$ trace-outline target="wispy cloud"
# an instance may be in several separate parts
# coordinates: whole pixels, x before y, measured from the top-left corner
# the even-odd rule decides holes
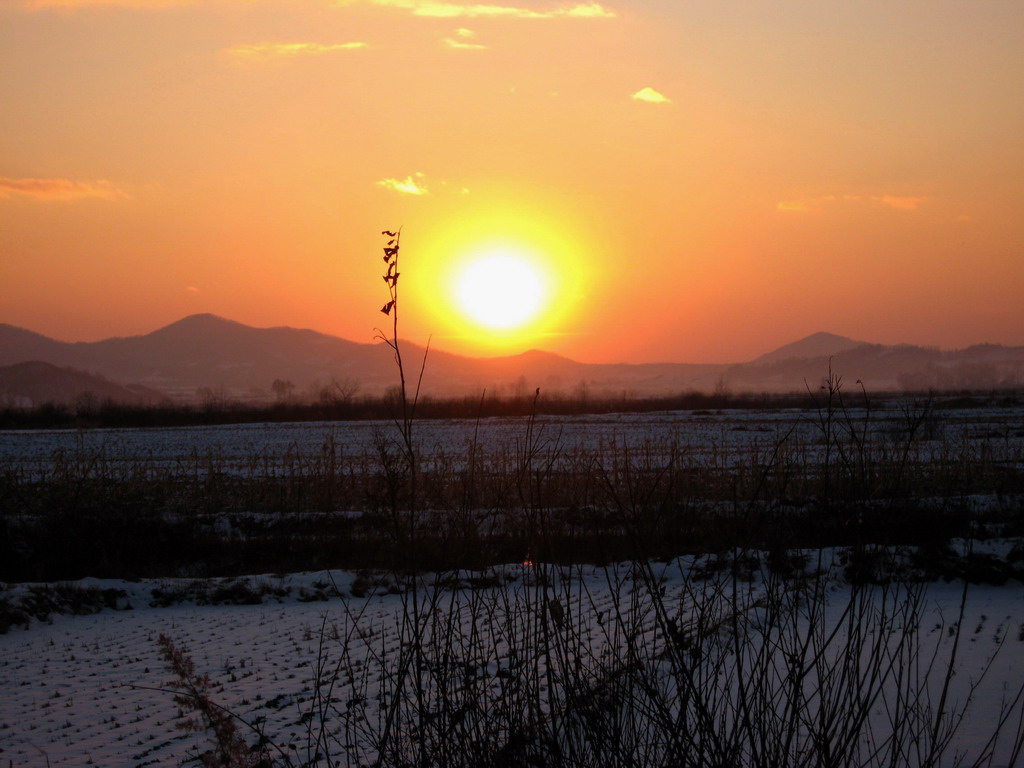
[[[476,43],[469,43],[450,38],[444,38],[443,40],[444,44],[453,49],[460,50],[486,50],[488,46]]]
[[[854,204],[865,205],[878,205],[902,211],[910,211],[917,210],[927,198],[918,196],[878,195],[844,194],[842,195],[827,195],[816,197],[779,201],[775,206],[778,211],[788,213],[805,213],[819,211],[831,207]]]
[[[65,201],[83,198],[98,198],[105,199],[126,198],[128,195],[108,181],[100,180],[89,182],[78,182],[65,179],[46,179],[24,178],[20,179],[0,178],[0,198],[23,197],[44,201]]]
[[[442,18],[497,18],[542,19],[567,18],[578,19],[613,18],[617,15],[614,11],[596,2],[583,3],[562,6],[545,10],[535,10],[518,6],[474,3],[469,4],[446,2],[440,2],[436,0],[369,0],[375,5],[392,7],[407,10],[416,16]],[[341,0],[341,4],[346,4],[352,0]]]
[[[900,210],[917,210],[926,198],[919,197],[884,195],[885,196],[875,196],[871,197],[872,202],[878,203],[893,208]]]
[[[42,9],[51,8],[72,10],[78,8],[94,6],[111,6],[144,9],[155,9],[194,4],[198,0],[23,0],[23,6],[32,9]]]
[[[650,87],[645,87],[630,96],[634,100],[649,103],[670,103],[672,100]]]
[[[465,50],[482,50],[487,48],[488,46],[471,41],[475,38],[475,33],[471,30],[464,28],[460,28],[454,31],[454,37],[443,38],[443,42],[451,48]]]
[[[305,56],[314,56],[366,48],[368,44],[364,42],[351,42],[332,44],[310,43],[279,43],[265,42],[256,44],[241,44],[233,46],[225,50],[228,55],[234,58],[242,60],[267,60],[277,58],[281,58]]]
[[[776,208],[777,210],[785,212],[806,212],[810,210],[807,201],[801,200],[794,200],[790,201],[781,201],[777,203]]]
[[[377,185],[396,192],[417,196],[427,195],[429,191],[425,184],[425,176],[422,172],[417,172],[403,180],[394,178],[387,178],[376,182]]]

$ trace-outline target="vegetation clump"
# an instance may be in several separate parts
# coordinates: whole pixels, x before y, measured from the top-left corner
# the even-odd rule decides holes
[[[89,615],[105,610],[132,610],[126,590],[115,588],[105,588],[58,582],[51,584],[34,584],[14,594],[0,595],[0,634],[6,634],[12,626],[28,626],[31,620],[49,621],[54,614],[73,615]]]

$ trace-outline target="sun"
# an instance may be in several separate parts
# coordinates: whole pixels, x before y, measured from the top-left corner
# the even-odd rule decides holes
[[[540,270],[534,266],[529,258],[513,250],[495,249],[476,254],[469,260],[456,279],[456,293],[459,307],[466,316],[480,325],[494,330],[507,331],[522,328],[536,318],[544,306],[547,290]]]
[[[404,264],[404,272],[417,275],[411,282],[412,311],[404,316],[430,331],[432,341],[457,354],[476,355],[517,354],[529,349],[556,347],[575,335],[582,300],[591,294],[602,245],[593,243],[584,226],[574,224],[576,212],[564,208],[554,199],[541,209],[518,198],[496,204],[496,197],[470,208],[460,208],[457,219],[432,223],[433,230],[422,235],[424,249]]]

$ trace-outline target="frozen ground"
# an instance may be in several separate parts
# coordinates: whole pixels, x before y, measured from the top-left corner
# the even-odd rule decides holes
[[[396,438],[395,424],[385,421],[285,423],[174,428],[0,431],[0,465],[28,470],[53,467],[54,461],[101,460],[108,465],[143,465],[190,469],[204,464],[222,471],[251,474],[279,471],[286,464],[292,468],[322,457],[329,450],[340,458],[376,457],[378,443]],[[747,451],[767,449],[784,437],[803,447],[821,443],[821,414],[811,410],[775,409],[765,410],[678,411],[538,417],[533,432],[540,451],[616,453],[624,449],[660,454],[683,451],[688,458],[726,464],[743,459]],[[944,445],[990,445],[1002,454],[1019,457],[1024,449],[1024,406],[927,409],[919,402],[891,401],[870,411],[853,407],[833,420],[838,434],[864,429],[878,439],[900,440],[914,423],[921,458],[928,458],[928,448]],[[516,455],[526,436],[526,418],[490,418],[478,420],[454,419],[416,421],[415,438],[424,461],[436,456],[461,457],[474,440],[488,456]]]
[[[404,599],[383,585],[354,597],[352,573],[251,577],[289,594],[265,599],[264,604],[219,606],[184,604],[150,608],[154,588],[170,589],[186,582],[101,582],[87,579],[82,585],[126,590],[130,610],[107,610],[90,616],[55,616],[47,623],[35,621],[0,637],[0,763],[25,768],[33,766],[169,766],[183,764],[208,745],[205,734],[187,734],[176,726],[180,713],[169,692],[158,691],[171,680],[156,643],[161,633],[173,639],[213,681],[213,698],[246,719],[257,723],[300,764],[307,759],[307,732],[318,658],[334,663],[345,643],[359,679],[334,691],[340,706],[357,693],[368,696],[370,721],[376,716],[376,700],[389,685],[387,657],[397,654]],[[1024,592],[1018,582],[1001,587],[971,587],[965,616],[953,700],[960,700],[995,653],[995,659],[956,738],[957,747],[972,752],[982,747],[1003,699],[1024,682]],[[645,628],[628,643],[657,643],[643,588],[633,579],[630,563],[607,569],[587,567],[554,591],[565,611],[559,631],[573,631],[594,659],[624,642],[607,619],[616,606]],[[494,572],[507,582],[473,591],[471,601],[444,610],[453,611],[464,641],[473,632],[491,634],[530,613],[529,601],[537,596],[532,567],[518,564]],[[950,628],[956,621],[962,585],[940,583],[928,587],[920,620],[921,646],[942,656],[952,648]],[[684,559],[657,566],[667,605],[678,605],[694,561]],[[479,662],[483,674],[495,679],[508,667],[507,648],[512,638],[506,634],[473,646],[486,650]],[[743,597],[747,621],[762,621],[756,578]],[[331,579],[338,590],[327,601],[303,602]],[[834,582],[830,587],[829,603],[841,607],[850,588]],[[7,597],[17,599],[28,587],[8,584]],[[343,724],[336,718],[328,726],[338,732]]]
[[[172,766],[186,763],[209,744],[205,735],[181,731],[179,708],[165,689],[171,677],[160,655],[158,637],[168,635],[213,682],[212,698],[259,726],[299,764],[306,762],[318,661],[344,662],[347,678],[333,694],[338,711],[361,698],[369,728],[379,715],[379,699],[394,687],[394,661],[401,653],[408,594],[389,592],[387,585],[359,584],[351,573],[249,577],[248,584],[269,586],[258,605],[202,605],[194,593],[183,602],[160,607],[159,593],[187,592],[188,582],[83,582],[84,586],[124,590],[120,608],[85,616],[59,615],[0,636],[0,766]],[[106,470],[141,465],[186,472],[212,470],[247,474],[299,472],[327,451],[342,458],[374,457],[377,444],[394,436],[393,424],[363,422],[172,429],[0,432],[0,469],[26,475],[59,473],[62,462],[99,462]],[[681,451],[688,457],[726,467],[789,436],[800,450],[820,451],[821,427],[808,411],[720,411],[543,418],[535,425],[539,450],[621,456],[623,448],[662,456]],[[1002,702],[1024,683],[1024,589],[1014,580],[1005,586],[972,586],[962,624],[951,702],[961,702],[995,653],[956,738],[956,748],[975,754],[982,747]],[[539,590],[535,566],[514,565],[499,569],[497,581],[466,592],[445,592],[439,604],[439,631],[478,666],[476,674],[499,687],[510,671],[509,647],[550,617],[550,595]],[[554,596],[564,614],[554,630],[572,633],[574,647],[595,663],[639,642],[651,659],[663,659],[667,641],[650,611],[651,595],[629,576],[635,566],[626,564],[607,570],[587,567]],[[949,409],[916,424],[915,459],[953,447],[1015,469],[1024,457],[1024,410],[1010,408]],[[526,435],[524,420],[418,421],[415,431],[425,464],[434,456],[462,457],[475,439],[490,457],[516,456]],[[931,584],[915,624],[924,652],[940,660],[952,651],[961,589],[957,583]],[[921,412],[910,403],[870,414],[852,410],[843,429],[866,428],[880,440],[902,440]],[[693,619],[681,594],[695,587],[689,558],[662,565],[658,582],[681,627]],[[753,638],[766,617],[756,577],[738,602]],[[829,604],[842,607],[850,588],[839,582],[830,584]],[[327,718],[339,746],[351,739],[340,716]],[[6,585],[5,596],[15,602],[28,593],[28,585]],[[629,633],[608,623],[615,611],[630,618]],[[534,677],[542,676],[544,658],[530,656]],[[837,648],[849,628],[836,625]],[[884,702],[879,701],[871,717],[884,718]],[[1005,765],[1004,750],[990,765]]]

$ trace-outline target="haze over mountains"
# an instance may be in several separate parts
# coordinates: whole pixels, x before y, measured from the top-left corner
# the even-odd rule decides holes
[[[90,342],[64,343],[15,326],[0,324],[0,405],[32,406],[45,402],[72,402],[83,397],[132,403],[151,402],[164,398],[184,403],[212,398],[265,402],[284,397],[305,399],[380,393],[398,381],[392,351],[383,344],[362,344],[309,330],[284,327],[256,328],[208,314],[192,315],[146,335]],[[692,391],[775,392],[802,391],[809,385],[816,387],[831,367],[850,384],[860,379],[869,390],[1019,387],[1024,380],[1024,348],[981,345],[953,352],[913,346],[881,346],[826,333],[817,333],[745,363],[731,365],[672,363],[646,364],[587,364],[538,350],[501,358],[471,358],[431,349],[422,385],[425,393],[438,396],[476,394],[485,388],[492,393],[532,392],[535,387],[579,397],[628,393],[638,397]],[[418,372],[424,349],[408,342],[402,346],[407,372]]]

